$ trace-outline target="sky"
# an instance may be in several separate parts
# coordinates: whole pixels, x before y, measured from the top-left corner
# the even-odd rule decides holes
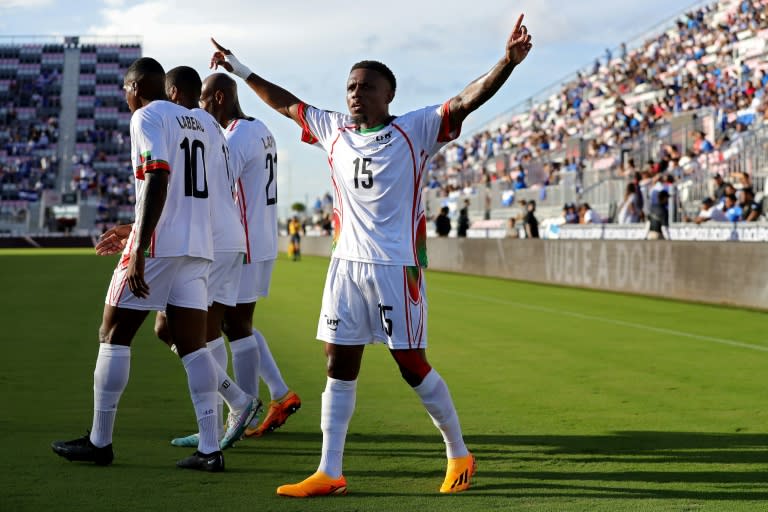
[[[346,112],[345,85],[351,64],[368,58],[385,62],[397,76],[398,90],[389,112],[396,115],[427,105],[438,104],[459,93],[468,83],[487,72],[503,54],[506,41],[519,13],[525,13],[525,24],[533,38],[534,48],[498,93],[465,121],[463,135],[468,135],[492,119],[603,56],[606,48],[629,42],[699,3],[692,0],[520,0],[512,3],[495,0],[390,0],[377,2],[329,0],[324,2],[239,0],[0,0],[0,36],[26,35],[137,36],[142,40],[144,55],[156,58],[167,69],[180,65],[191,65],[205,78],[212,49],[209,39],[212,35],[255,72],[284,87],[304,101],[321,108]],[[322,151],[299,142],[299,129],[294,123],[271,110],[238,79],[241,104],[245,113],[262,119],[272,131],[278,144],[278,188],[282,215],[294,201],[311,203],[330,188],[327,161]]]

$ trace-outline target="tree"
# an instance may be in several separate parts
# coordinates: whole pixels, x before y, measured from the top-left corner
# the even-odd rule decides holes
[[[305,204],[300,202],[296,202],[291,205],[291,210],[297,213],[301,213],[305,211],[307,206],[303,205]]]

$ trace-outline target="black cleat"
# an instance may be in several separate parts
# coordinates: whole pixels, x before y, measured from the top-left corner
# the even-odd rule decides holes
[[[76,461],[93,462],[97,465],[105,466],[111,464],[114,458],[112,444],[99,448],[92,444],[87,433],[84,437],[69,441],[56,441],[51,444],[52,449],[58,455],[65,458],[70,461]]]
[[[192,469],[213,472],[222,472],[225,468],[223,455],[221,451],[216,451],[209,454],[204,454],[196,450],[192,455],[176,462],[177,467],[185,469]]]

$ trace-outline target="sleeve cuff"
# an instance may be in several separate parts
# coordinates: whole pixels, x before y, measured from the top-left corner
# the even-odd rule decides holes
[[[441,112],[441,122],[437,140],[438,143],[446,143],[456,139],[461,134],[461,123],[459,123],[455,126],[452,127],[450,115],[450,99],[442,105]]]

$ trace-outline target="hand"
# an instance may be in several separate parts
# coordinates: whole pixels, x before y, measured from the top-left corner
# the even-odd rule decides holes
[[[215,39],[211,37],[211,41],[214,46],[216,50],[212,56],[210,61],[209,68],[212,69],[217,70],[220,65],[222,67],[231,73],[234,70],[231,64],[225,60],[227,56],[232,55],[232,52],[219,44]]]
[[[144,279],[145,258],[143,252],[131,252],[126,274],[127,283],[132,293],[138,298],[148,298],[150,290]]]
[[[96,254],[100,256],[108,256],[122,252],[125,246],[131,231],[131,225],[118,225],[108,230],[100,236],[99,241],[95,246]]]
[[[531,37],[528,33],[526,26],[522,24],[524,16],[522,13],[519,17],[510,37],[507,42],[506,51],[506,57],[507,61],[516,66],[523,61],[532,47]]]

